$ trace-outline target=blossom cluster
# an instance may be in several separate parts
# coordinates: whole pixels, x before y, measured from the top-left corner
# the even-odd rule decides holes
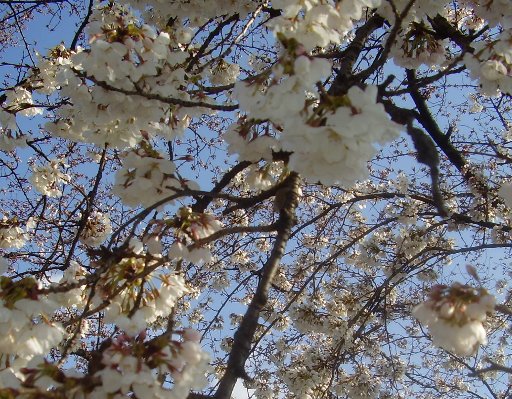
[[[80,235],[80,241],[85,244],[91,246],[97,246],[101,245],[112,232],[112,228],[109,216],[108,215],[98,211],[93,211],[89,216],[85,222],[85,226]]]
[[[14,219],[9,219],[4,215],[0,221],[0,248],[12,248],[16,249],[20,248],[24,245],[27,239],[27,235],[23,228],[20,227],[20,223]]]
[[[49,197],[60,197],[62,194],[61,185],[64,183],[69,181],[69,176],[58,169],[63,165],[63,162],[59,160],[51,160],[47,165],[35,166],[32,169],[32,174],[30,177],[30,181],[35,189],[40,193]]]
[[[15,372],[26,366],[31,359],[39,355],[46,355],[50,349],[57,346],[65,336],[65,331],[60,323],[52,321],[52,315],[61,305],[57,297],[52,298],[41,293],[39,285],[33,278],[29,277],[19,280],[14,280],[6,276],[0,276],[0,359],[2,359],[0,370],[8,369]]]
[[[128,335],[135,336],[160,317],[165,317],[170,314],[178,299],[188,292],[184,279],[181,275],[173,273],[167,271],[167,267],[161,267],[165,262],[159,258],[148,261],[144,255],[142,243],[132,238],[129,249],[132,253],[111,266],[100,276],[98,293],[92,301],[99,306],[107,297],[109,302],[104,312],[104,320],[119,327]]]
[[[429,30],[423,25],[411,24],[408,30],[399,32],[390,50],[390,54],[397,65],[410,69],[414,69],[418,68],[422,65],[426,65],[430,67],[437,67],[444,64],[447,57],[445,49],[448,44],[446,40],[438,40],[431,35],[424,32]]]
[[[221,86],[228,85],[235,83],[237,79],[240,74],[240,69],[239,65],[228,63],[222,59],[210,70],[209,79],[212,84]]]
[[[444,11],[447,1],[425,0],[424,1],[411,3],[406,0],[396,0],[392,5],[386,1],[382,1],[377,11],[378,13],[389,21],[396,22],[397,14],[403,17],[402,26],[406,26],[414,22],[423,22],[428,21],[429,16],[440,14],[444,14]],[[404,10],[408,10],[408,12],[404,14]]]
[[[174,226],[177,230],[176,233],[177,239],[169,248],[168,256],[174,259],[181,259],[196,264],[201,264],[210,262],[213,258],[208,246],[195,245],[201,240],[207,238],[222,228],[222,223],[210,214],[193,212],[190,207],[181,207],[178,211],[173,221]]]
[[[170,2],[163,0],[126,0],[125,3],[129,4],[135,8],[144,12],[145,19],[154,23],[160,26],[164,26],[170,18],[176,18],[182,20],[187,20],[194,28],[203,25],[209,20],[218,16],[220,11],[224,15],[231,15],[238,14],[242,19],[249,13],[256,10],[261,3],[261,0],[239,0],[235,1],[229,0],[221,0],[216,2],[212,2],[207,0],[178,0]]]
[[[114,395],[129,395],[139,399],[150,398],[164,399],[170,397],[177,398],[186,397],[191,389],[202,388],[206,382],[204,375],[208,368],[209,357],[200,347],[198,341],[198,334],[190,330],[186,330],[182,333],[183,341],[181,342],[167,339],[143,342],[144,333],[134,338],[124,335],[119,336],[103,354],[102,361],[103,368],[94,374],[101,379],[102,384],[94,389],[95,398],[108,398]],[[170,373],[173,383],[171,388],[165,388],[159,379]],[[138,353],[143,351],[145,360],[142,363]]]
[[[91,38],[90,48],[71,51],[59,46],[52,50],[47,58],[41,60],[41,67],[35,70],[31,80],[36,90],[46,94],[53,89],[59,89],[59,95],[68,99],[56,112],[56,120],[46,124],[46,129],[57,136],[82,142],[90,142],[100,146],[107,144],[113,147],[132,147],[148,136],[160,135],[169,139],[178,136],[189,123],[190,117],[178,106],[170,105],[153,98],[172,98],[176,100],[191,100],[190,95],[182,88],[187,86],[183,64],[187,57],[166,32],[156,32],[148,26],[140,24],[126,8],[120,5],[111,5],[95,9],[88,27],[88,32]]]
[[[457,63],[463,63],[478,82],[484,95],[512,93],[512,63],[509,0],[462,0],[454,3],[461,9],[449,13],[449,1],[315,0],[234,1],[180,0],[130,0],[98,4],[89,15],[82,47],[56,46],[25,74],[22,83],[2,91],[0,115],[0,150],[9,151],[24,143],[37,155],[27,161],[32,170],[28,180],[2,159],[12,184],[5,191],[25,190],[26,203],[5,201],[9,212],[38,217],[38,236],[15,217],[0,219],[0,249],[30,249],[0,257],[0,397],[46,396],[106,398],[183,398],[203,386],[208,357],[199,345],[200,333],[182,329],[184,319],[198,324],[209,341],[228,352],[234,349],[232,337],[208,337],[213,330],[228,332],[222,318],[231,300],[246,304],[264,282],[269,290],[255,323],[258,356],[268,356],[264,364],[277,370],[271,378],[296,397],[324,396],[329,390],[339,396],[362,398],[386,397],[380,390],[381,381],[402,379],[406,366],[394,358],[366,367],[364,359],[374,359],[384,326],[391,344],[397,315],[403,317],[400,287],[412,288],[409,278],[435,280],[437,271],[426,270],[432,251],[455,249],[448,230],[465,224],[450,206],[459,202],[482,232],[499,219],[492,209],[480,212],[489,199],[460,193],[461,183],[446,202],[453,218],[448,221],[436,214],[423,175],[416,183],[390,167],[371,170],[381,183],[353,182],[369,177],[369,163],[380,147],[397,137],[402,127],[391,120],[420,119],[423,110],[407,109],[397,98],[409,95],[412,81],[385,79],[388,58],[404,68],[435,67],[437,76],[419,70],[418,88],[427,101],[439,77],[449,78]],[[496,300],[484,290],[458,284],[435,287],[427,301],[415,307],[412,314],[429,329],[434,345],[467,357],[488,341],[484,326]],[[181,177],[204,166],[215,174],[230,160],[213,152],[224,148],[246,161],[218,180],[212,193],[200,192],[196,183]],[[464,47],[465,57],[453,57],[462,45],[450,42],[430,23],[437,14],[465,34],[490,24],[490,33]],[[386,20],[366,37],[343,88],[338,91],[339,66],[350,60],[353,34],[364,36],[365,23],[372,15]],[[294,170],[307,182],[298,210],[290,216],[282,205],[288,192],[277,186]],[[17,115],[32,118],[44,113],[45,126],[31,141],[18,127]],[[93,179],[77,167],[99,148],[105,149],[93,190],[87,190]],[[259,398],[288,396],[271,390],[265,376],[256,382]],[[180,167],[177,154],[211,153],[211,165],[198,158]],[[509,226],[493,228],[495,242],[507,243]],[[389,158],[397,158],[410,149],[406,140],[391,149]],[[267,282],[267,252],[279,267]],[[402,336],[387,348],[391,353],[409,345]],[[268,28],[275,32],[275,44],[267,33],[255,41],[250,35]],[[504,185],[500,193],[508,207],[511,201],[510,186]],[[296,229],[282,228],[285,215],[298,222]],[[81,372],[65,370],[76,354]],[[63,144],[54,137],[72,141],[64,164]],[[235,329],[244,317],[234,313],[230,318]],[[214,110],[236,110],[236,115],[214,115]],[[219,377],[225,367],[218,357],[214,362]],[[342,361],[350,361],[351,375],[344,374]],[[194,140],[204,139],[206,150],[195,148]],[[227,298],[224,306],[216,307],[219,296]],[[333,386],[333,370],[339,373],[337,386]],[[268,190],[249,198],[251,190]],[[168,144],[169,158],[159,151]],[[195,134],[192,139],[183,132],[189,128]],[[23,158],[26,152],[8,155]],[[260,368],[257,360],[248,367]],[[472,158],[470,148],[463,155]]]
[[[494,310],[495,298],[483,289],[477,289],[456,283],[451,286],[438,285],[433,288],[427,301],[419,304],[413,309],[412,314],[423,324],[429,327],[429,331],[432,336],[433,344],[461,356],[468,356],[474,354],[480,345],[485,345],[487,341],[486,332],[482,323],[486,321],[487,314]]]
[[[475,45],[475,51],[472,53],[467,53],[464,57],[464,62],[469,70],[471,77],[478,80],[480,84],[480,88],[482,93],[489,96],[495,96],[502,92],[508,94],[512,93],[512,50],[510,44],[512,40],[512,33],[508,30],[504,30],[496,39],[490,42],[480,42]]]
[[[282,136],[283,150],[294,151],[290,158],[290,167],[300,173],[311,182],[317,180],[328,185],[340,182],[347,183],[366,178],[368,174],[367,163],[377,152],[375,145],[384,143],[396,137],[399,132],[399,126],[390,120],[382,104],[377,103],[377,87],[369,86],[364,90],[354,86],[350,88],[346,97],[349,104],[327,112],[322,117],[316,118],[314,112],[309,108],[307,115],[314,118],[305,120],[296,119],[289,121]],[[322,126],[318,123],[320,118],[326,120]]]
[[[194,182],[181,182],[175,175],[176,168],[173,162],[163,158],[157,151],[150,149],[147,145],[142,148],[125,153],[123,161],[123,167],[117,171],[114,186],[111,192],[120,197],[124,204],[131,207],[140,206],[148,207],[176,193],[177,189],[190,188],[197,188]]]
[[[241,106],[252,120],[271,120],[279,133],[278,137],[272,137],[251,133],[251,124],[245,119],[231,129],[226,138],[231,152],[239,152],[241,159],[255,160],[259,158],[268,159],[272,150],[278,149],[291,152],[289,166],[310,181],[319,181],[327,185],[341,182],[345,183],[364,178],[368,175],[366,164],[376,152],[375,143],[383,143],[395,137],[399,131],[399,126],[390,120],[382,105],[377,102],[377,87],[369,86],[364,89],[355,86],[350,88],[346,96],[331,98],[328,104],[318,107],[318,102],[308,94],[314,84],[329,75],[331,68],[329,62],[323,59],[313,58],[303,54],[295,58],[284,56],[280,63],[273,68],[273,84],[265,88],[256,83],[238,81],[235,85],[235,95]]]
[[[153,398],[157,399],[186,397],[191,389],[201,389],[206,383],[204,376],[208,369],[208,356],[200,347],[198,341],[199,335],[191,329],[180,331],[181,340],[165,337],[161,339],[149,339],[145,331],[134,338],[120,333],[102,350],[102,354],[97,363],[89,369],[89,375],[73,370],[62,369],[47,361],[41,356],[34,357],[21,372],[13,372],[12,367],[0,371],[0,394],[21,397],[29,393],[33,395],[36,391],[43,394],[49,391],[57,395],[68,396],[71,388],[74,396],[87,397],[100,399],[130,397],[140,399]],[[164,379],[172,384],[163,384]]]
[[[381,0],[350,0],[336,3],[328,1],[297,1],[276,0],[272,2],[274,7],[282,10],[282,15],[270,21],[268,25],[273,28],[274,32],[282,35],[289,39],[294,39],[303,45],[308,51],[316,47],[327,47],[331,42],[339,45],[353,26],[353,20],[358,20],[362,17],[364,9],[377,7],[381,4]]]
[[[471,9],[477,17],[486,22],[491,26],[495,26],[499,24],[509,27],[512,20],[509,10],[510,4],[507,0],[494,0],[490,1],[482,0],[464,0],[460,3],[465,7]]]
[[[11,151],[17,147],[22,147],[26,145],[25,139],[22,134],[17,134],[17,128],[15,114],[10,112],[4,111],[4,109],[0,107],[0,151]]]
[[[5,103],[1,105],[5,110],[18,113],[23,116],[31,117],[43,113],[42,109],[38,107],[33,103],[32,93],[25,88],[21,87],[17,87],[12,90],[7,91]]]

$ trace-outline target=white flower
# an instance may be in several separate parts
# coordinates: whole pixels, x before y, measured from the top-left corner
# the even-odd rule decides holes
[[[13,355],[17,358],[16,365],[16,369],[26,366],[29,361],[38,355],[46,355],[50,350],[58,345],[66,335],[65,331],[59,323],[50,322],[53,312],[60,306],[45,296],[40,296],[35,300],[24,298],[11,303],[7,304],[0,300],[0,357]],[[31,289],[26,280],[18,289]],[[15,367],[13,362],[12,367]]]
[[[474,302],[467,305],[465,309],[466,315],[471,319],[482,322],[486,320],[487,313],[492,312],[494,309],[496,301],[495,297],[491,295],[486,295],[477,302]]]
[[[220,60],[215,67],[211,69],[209,79],[212,85],[227,85],[235,83],[240,73],[240,69],[239,65],[229,63],[223,60]]]
[[[32,170],[32,174],[29,180],[38,192],[49,197],[60,197],[62,194],[60,187],[62,183],[69,181],[69,176],[59,171],[59,168],[62,163],[62,161],[52,160],[49,164],[41,166],[35,166]]]
[[[153,235],[151,236],[145,240],[145,243],[147,247],[148,253],[152,255],[157,257],[161,256],[162,252],[162,245],[160,241],[160,237],[157,235]]]
[[[109,216],[97,211],[95,211],[90,214],[85,226],[80,235],[80,241],[85,244],[91,246],[97,246],[101,245],[112,232],[112,229]]]
[[[15,89],[6,92],[6,108],[13,111],[18,112],[22,115],[29,117],[37,115],[43,113],[42,109],[33,105],[32,94],[27,90],[21,87],[16,87]]]
[[[504,183],[500,188],[498,192],[498,193],[503,199],[506,205],[509,209],[512,209],[512,184],[508,183]]]
[[[200,264],[207,263],[213,260],[212,254],[208,248],[201,247],[199,248],[195,248],[190,251],[186,258],[186,260],[192,263],[196,264]]]
[[[495,81],[500,79],[507,75],[507,69],[503,63],[498,60],[488,60],[482,64],[481,68],[481,72],[484,78],[489,79],[487,80]]]
[[[172,259],[186,259],[188,256],[189,252],[187,246],[182,243],[177,241],[173,243],[169,249],[168,256]]]
[[[180,182],[174,177],[175,167],[174,163],[168,160],[161,158],[157,153],[151,156],[133,151],[126,154],[122,168],[116,172],[116,180],[112,192],[121,198],[124,204],[132,207],[139,206],[149,207],[175,193],[175,188],[181,188]]]
[[[228,145],[228,152],[231,154],[237,154],[240,160],[247,160],[253,162],[257,162],[262,159],[270,161],[272,160],[272,151],[281,149],[278,140],[269,136],[259,136],[252,139],[248,137],[243,138],[240,132],[240,125],[234,122],[227,130],[227,132],[222,136]]]
[[[4,216],[0,222],[0,248],[6,249],[7,248],[13,248],[18,249],[24,246],[27,239],[27,234],[19,225],[15,220],[9,220]]]
[[[22,381],[16,376],[14,371],[13,368],[9,367],[2,370],[0,370],[0,387],[5,388],[19,389],[21,386]]]
[[[429,328],[433,344],[461,356],[469,356],[474,354],[480,345],[487,344],[486,332],[482,324],[486,319],[487,313],[493,311],[495,304],[495,298],[482,289],[476,290],[468,286],[455,284],[451,287],[443,286],[435,286],[430,295],[430,299],[416,306],[412,311],[412,315]]]
[[[477,321],[473,321],[460,326],[454,325],[442,319],[439,319],[429,325],[429,330],[432,335],[433,340],[433,344],[456,354],[463,356],[469,356],[475,353],[479,346],[487,344],[486,332],[481,323]]]
[[[319,126],[308,124],[301,115],[286,121],[281,139],[284,150],[292,152],[290,159],[290,168],[300,173],[311,182],[319,181],[325,184],[344,183],[351,183],[357,179],[364,179],[368,176],[367,163],[376,153],[375,144],[385,142],[395,137],[399,131],[399,126],[390,120],[382,105],[376,102],[377,96],[377,88],[369,85],[364,91],[357,87],[353,87],[348,91],[351,107],[342,106],[338,108],[331,114],[327,114],[324,125]]]
[[[259,169],[253,166],[249,171],[246,178],[246,183],[250,188],[260,190],[265,190],[270,188],[275,182],[272,176],[267,172],[263,170],[259,170]]]

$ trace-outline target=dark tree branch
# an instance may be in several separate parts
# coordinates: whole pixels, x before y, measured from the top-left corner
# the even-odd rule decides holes
[[[103,173],[106,162],[106,156],[107,148],[105,147],[102,152],[100,161],[97,173],[95,179],[94,184],[91,190],[88,194],[86,200],[86,208],[82,214],[78,225],[78,229],[76,233],[70,248],[65,262],[64,267],[68,267],[74,255],[74,252],[80,238],[80,236],[84,230],[86,226],[87,221],[92,210],[95,198],[97,194],[100,182],[103,176]]]
[[[242,161],[227,172],[224,175],[218,183],[214,187],[211,191],[212,196],[203,196],[197,199],[195,204],[191,207],[194,212],[200,213],[204,212],[216,194],[220,193],[231,181],[235,176],[246,168],[252,164],[248,161]]]
[[[281,211],[277,224],[277,237],[270,255],[261,271],[261,277],[254,295],[237,331],[234,336],[234,340],[227,364],[226,371],[220,380],[218,388],[214,395],[215,399],[230,399],[233,390],[238,378],[250,379],[245,370],[245,363],[250,354],[252,344],[258,324],[259,316],[261,311],[267,303],[269,290],[273,279],[278,269],[280,261],[284,253],[286,244],[290,236],[292,228],[296,221],[295,211],[298,203],[298,190],[299,178],[296,173],[292,173],[285,181],[285,185],[280,189],[288,191],[288,202]]]
[[[70,48],[71,50],[75,50],[80,36],[85,28],[89,21],[89,19],[92,14],[94,2],[95,1],[91,0],[89,2],[87,13],[81,24],[78,29],[71,43]]]
[[[339,57],[341,62],[338,72],[331,86],[328,91],[328,95],[342,95],[346,93],[349,88],[354,84],[353,79],[350,78],[354,64],[357,60],[361,52],[368,37],[376,30],[382,27],[385,20],[380,15],[375,14],[363,25],[359,28],[356,31],[354,39],[346,49],[340,53]]]
[[[453,145],[450,141],[450,136],[443,132],[432,115],[426,102],[417,85],[416,73],[412,70],[407,70],[406,72],[410,88],[410,94],[417,108],[418,113],[415,113],[415,117],[418,121],[425,129],[437,145],[443,152],[449,160],[459,171],[468,183],[486,197],[487,192],[485,182],[467,167],[467,161],[461,153]]]
[[[440,188],[439,181],[439,164],[440,162],[438,153],[434,143],[430,137],[425,134],[422,130],[414,127],[410,121],[407,127],[407,131],[411,138],[417,152],[417,161],[428,166],[430,170],[432,195],[436,207],[442,216],[446,216],[448,215]]]
[[[77,70],[73,70],[77,75],[93,82],[106,90],[122,93],[126,95],[140,96],[152,100],[156,100],[166,104],[183,106],[184,107],[202,107],[220,111],[232,111],[237,110],[239,106],[237,104],[229,105],[214,104],[201,101],[192,101],[166,97],[156,94],[144,92],[136,87],[134,90],[121,89],[111,85],[106,82],[99,80],[92,76],[87,75]]]
[[[392,45],[401,29],[402,22],[407,15],[411,9],[416,0],[410,0],[405,6],[402,12],[399,14],[392,2],[391,3],[395,13],[395,24],[391,29],[384,45],[381,52],[371,65],[370,67],[358,74],[352,78],[356,81],[364,81],[383,66],[388,60],[388,56],[390,52]]]
[[[197,52],[190,61],[187,66],[185,70],[186,72],[190,72],[194,66],[204,54],[209,45],[217,35],[221,33],[225,26],[229,25],[232,22],[236,22],[240,19],[238,14],[235,14],[218,24],[216,28],[212,31],[209,34]]]

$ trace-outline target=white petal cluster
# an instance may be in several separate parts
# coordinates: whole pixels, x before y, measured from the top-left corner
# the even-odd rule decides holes
[[[140,150],[138,151],[131,151],[126,154],[123,160],[123,167],[117,171],[114,185],[112,189],[113,194],[119,196],[125,205],[133,207],[140,206],[147,207],[151,206],[157,202],[170,196],[175,193],[175,189],[182,187],[180,181],[173,175],[176,169],[174,163],[167,159],[163,159],[160,155],[156,153],[150,155]]]
[[[221,60],[210,70],[209,79],[212,85],[217,85],[221,86],[235,83],[237,79],[240,74],[240,69],[239,65],[235,64],[229,63],[223,60]]]
[[[26,138],[22,135],[16,134],[17,128],[15,114],[12,112],[7,112],[0,108],[0,150],[5,151],[11,151],[15,148],[19,146],[19,147],[26,146]]]
[[[324,126],[312,126],[297,118],[289,121],[285,126],[282,136],[282,148],[293,153],[290,158],[290,168],[297,171],[310,181],[318,181],[328,185],[338,183],[350,183],[358,179],[363,179],[368,176],[367,163],[376,153],[375,143],[382,144],[396,137],[399,132],[399,126],[391,121],[386,113],[382,104],[377,103],[377,88],[369,85],[364,91],[356,86],[349,89],[347,96],[352,105],[340,107],[330,114],[326,115]]]
[[[30,177],[30,181],[35,189],[40,193],[49,197],[59,197],[62,195],[61,186],[62,183],[69,181],[69,176],[63,173],[58,169],[62,166],[62,161],[52,160],[49,164],[40,166],[34,166],[32,169],[32,174]]]
[[[321,369],[304,367],[299,361],[298,364],[283,369],[281,377],[289,390],[294,393],[296,398],[312,398],[316,392],[327,386],[329,381],[329,371],[327,368]]]
[[[98,211],[93,211],[89,216],[86,222],[85,227],[80,235],[80,241],[85,244],[91,246],[98,246],[102,244],[112,232],[112,228],[109,216],[108,215]]]
[[[476,291],[470,287],[455,284],[451,287],[436,286],[430,295],[430,299],[418,305],[413,309],[412,314],[423,324],[427,326],[432,337],[433,344],[461,356],[469,356],[475,353],[479,346],[487,344],[486,332],[482,324],[486,319],[487,314],[494,310],[495,298],[481,289]]]
[[[170,18],[176,18],[185,19],[193,26],[199,26],[205,23],[209,20],[224,15],[229,15],[238,14],[241,18],[245,18],[247,14],[253,11],[260,5],[261,1],[255,0],[220,0],[216,1],[202,0],[176,0],[172,1],[162,0],[127,0],[125,2],[140,10],[146,10],[146,19],[160,25],[164,26]]]
[[[336,106],[319,115],[316,109],[317,100],[309,92],[314,84],[330,74],[331,66],[326,60],[300,55],[291,61],[285,55],[273,69],[274,76],[270,86],[265,88],[255,83],[238,81],[235,85],[234,95],[238,100],[242,109],[249,114],[237,125],[232,125],[226,136],[230,152],[240,151],[240,158],[255,161],[262,159],[271,159],[272,150],[280,149],[291,153],[289,167],[310,181],[326,184],[351,183],[355,180],[366,178],[368,174],[366,164],[376,153],[375,143],[382,144],[396,137],[399,132],[399,126],[391,121],[382,104],[377,103],[377,87],[369,86],[364,90],[357,87],[350,88],[342,106]],[[257,133],[251,129],[251,125],[247,118],[254,120],[270,120],[279,132],[277,137]]]
[[[222,228],[222,223],[210,214],[193,212],[191,208],[187,207],[181,207],[178,212],[175,219],[180,227],[178,233],[179,239],[172,244],[169,250],[168,257],[175,259],[182,259],[195,264],[200,264],[207,263],[213,260],[212,254],[207,246],[193,246],[198,241],[207,238]]]
[[[277,125],[284,125],[286,122],[300,117],[300,112],[305,108],[305,104],[308,97],[308,92],[314,84],[328,76],[331,71],[331,64],[326,60],[301,55],[292,60],[283,60],[293,71],[293,75],[283,77],[284,67],[280,65],[274,66],[275,84],[265,87],[249,82],[238,81],[235,85],[234,94],[240,104],[241,108],[247,112],[250,119],[263,120],[269,119]],[[272,160],[272,152],[282,149],[279,140],[267,134],[259,134],[252,128],[251,123],[242,119],[242,123],[235,123],[229,127],[224,137],[228,145],[228,153],[237,154],[239,159],[254,162],[264,159],[270,161]]]
[[[300,333],[321,332],[326,333],[331,327],[328,319],[325,315],[321,315],[315,311],[312,304],[304,304],[297,304],[291,307],[289,311],[289,316],[292,320],[295,327]]]
[[[66,76],[69,76],[69,70],[73,65],[70,57],[72,53],[71,51],[67,50],[63,44],[59,44],[50,50],[47,57],[38,54],[38,68],[31,71],[30,80],[37,92],[46,95],[52,94],[56,90],[62,85],[66,86],[68,82]]]
[[[445,49],[448,44],[447,40],[437,40],[426,34],[421,35],[417,34],[413,34],[409,31],[399,33],[390,49],[390,55],[393,59],[394,63],[399,66],[410,69],[418,69],[422,64],[432,68],[442,65],[446,60],[446,53]]]
[[[190,207],[183,207],[179,209],[178,215],[184,226],[183,232],[184,232],[194,241],[196,241],[207,237],[211,235],[222,228],[222,223],[213,216],[213,215],[205,213],[194,213]]]
[[[24,116],[31,117],[42,113],[42,109],[35,106],[32,98],[32,94],[26,89],[21,87],[17,87],[14,89],[6,92],[6,100],[2,107],[9,111],[18,113]]]
[[[213,258],[210,250],[206,247],[201,247],[193,248],[189,250],[186,245],[178,241],[174,242],[169,249],[169,256],[174,259],[182,259],[197,265],[210,262]]]
[[[19,249],[24,246],[27,239],[26,232],[21,228],[19,223],[15,220],[3,216],[0,222],[0,248],[4,249],[9,248]]]
[[[231,154],[236,154],[240,160],[245,160],[253,162],[257,162],[262,159],[268,160],[268,161],[272,160],[272,151],[280,148],[278,140],[273,137],[267,135],[251,137],[253,135],[249,134],[244,135],[240,133],[242,129],[239,124],[233,124],[227,130],[227,132],[222,136],[228,145],[228,152]]]
[[[508,182],[503,184],[502,185],[497,193],[502,197],[504,201],[506,206],[510,209],[512,209],[512,184]]]
[[[495,41],[489,43],[485,42],[478,42],[474,53],[467,53],[464,57],[464,63],[470,72],[470,76],[479,81],[482,94],[490,96],[495,96],[502,93],[512,94],[512,48],[510,44],[512,40],[512,33],[508,30],[504,30]]]
[[[407,7],[409,10],[401,21],[402,27],[412,22],[420,22],[428,20],[429,16],[434,16],[437,14],[443,15],[443,13],[447,0],[424,0],[415,2],[411,5],[408,0],[395,0],[392,4],[387,1],[382,1],[377,11],[381,15],[387,20],[394,24],[396,20],[396,12],[399,16]]]
[[[461,5],[467,7],[472,10],[477,17],[488,22],[490,26],[495,26],[499,24],[510,27],[512,20],[512,16],[510,12],[510,0],[462,0]]]
[[[143,91],[148,97],[155,96],[189,101],[191,97],[183,88],[187,86],[183,64],[187,57],[186,53],[174,46],[168,33],[164,32],[156,33],[150,26],[142,25],[125,9],[116,4],[95,10],[88,30],[92,38],[89,49],[79,48],[73,52],[55,48],[41,67],[54,72],[32,76],[34,83],[37,87],[51,80],[50,87],[60,87],[59,94],[67,99],[67,104],[56,110],[56,121],[45,124],[47,129],[56,136],[83,142],[89,142],[102,146],[106,144],[117,148],[133,147],[145,137],[158,135],[170,139],[180,135],[191,120],[184,109],[155,99],[132,94]],[[42,87],[40,92],[47,93],[48,87]],[[68,62],[59,62],[64,57]]]
[[[117,397],[132,397],[140,399],[151,399],[182,398],[187,397],[191,389],[199,389],[204,387],[206,380],[204,375],[208,369],[208,355],[202,350],[197,342],[190,339],[191,333],[183,333],[183,342],[172,341],[152,350],[147,362],[141,361],[139,355],[130,353],[136,349],[143,350],[142,344],[123,335],[119,336],[103,354],[102,362],[105,367],[94,375],[101,380],[102,384],[94,389],[91,396],[95,399]],[[173,381],[171,386],[163,386],[160,380],[161,376],[169,373]],[[149,365],[153,359],[153,366]]]
[[[249,169],[246,177],[245,182],[251,189],[264,190],[269,189],[272,185],[276,183],[276,180],[269,169],[275,164],[271,162],[268,167],[260,168],[253,164]]]
[[[105,272],[101,279],[102,288],[99,294],[94,300],[100,304],[105,297],[109,297],[114,292],[121,291],[109,299],[110,304],[105,308],[104,322],[116,325],[128,335],[135,336],[160,317],[168,316],[171,312],[178,299],[189,291],[182,276],[167,272],[163,267],[152,273],[145,272],[146,268],[151,268],[157,265],[155,261],[146,262],[142,257],[125,258]],[[120,280],[120,276],[133,276],[129,283],[124,279]],[[137,309],[133,311],[140,295],[141,299]]]
[[[262,120],[269,119],[278,124],[282,124],[289,119],[296,117],[300,111],[304,109],[307,96],[307,91],[311,89],[314,84],[328,76],[331,72],[331,65],[329,61],[317,58],[311,58],[305,55],[301,55],[287,65],[293,69],[293,74],[282,79],[281,78],[284,69],[281,65],[277,65],[273,70],[276,83],[267,88],[264,88],[257,84],[253,84],[249,82],[240,81],[235,84],[234,95],[240,103],[240,107],[244,110],[249,111],[249,115],[253,118]],[[288,59],[283,62],[289,63]]]
[[[16,370],[25,366],[34,356],[47,354],[50,349],[58,345],[65,336],[65,332],[60,324],[50,321],[53,313],[60,305],[47,297],[41,295],[33,299],[25,297],[37,291],[37,284],[34,280],[26,279],[14,282],[7,277],[0,277],[2,281],[2,289],[0,293],[0,358],[5,359],[5,357],[12,359],[11,366]]]
[[[345,388],[349,398],[354,399],[375,399],[379,397],[379,388],[380,380],[378,376],[374,375],[369,371],[367,367],[362,366],[357,369],[357,374],[353,375],[353,379],[352,379],[350,384]]]
[[[280,34],[289,39],[293,38],[308,50],[312,50],[316,47],[324,47],[332,43],[338,44],[342,42],[347,32],[353,28],[353,20],[359,20],[362,16],[364,8],[377,8],[382,0],[348,0],[340,2],[335,2],[327,0],[273,0],[272,4],[274,8],[282,10],[282,15],[272,19],[268,24],[276,34]]]

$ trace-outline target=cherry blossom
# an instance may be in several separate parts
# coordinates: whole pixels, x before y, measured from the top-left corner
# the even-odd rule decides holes
[[[20,223],[16,220],[10,219],[4,216],[0,222],[0,248],[19,248],[23,247],[27,239],[26,232],[20,227]]]
[[[478,291],[466,286],[458,284],[451,287],[438,286],[431,292],[429,300],[416,306],[413,310],[413,315],[422,323],[428,326],[435,345],[459,355],[466,356],[474,354],[480,345],[487,344],[486,332],[482,324],[486,319],[486,315],[494,310],[495,298],[484,291]]]
[[[111,224],[108,215],[97,211],[93,211],[89,216],[85,224],[85,227],[82,232],[80,236],[80,241],[87,245],[94,246],[98,246],[104,242],[112,232]]]
[[[510,167],[512,160],[511,68],[512,64],[510,0],[411,1],[351,0],[221,0],[125,0],[84,5],[74,0],[63,2],[13,2],[1,10],[0,168],[0,397],[230,399],[241,384],[253,398],[455,398],[475,396],[506,397],[510,391],[509,341],[512,210]]]
[[[46,165],[38,166],[34,166],[30,180],[35,189],[42,194],[51,197],[58,197],[62,195],[61,185],[69,180],[67,175],[59,170],[63,165],[62,161],[57,160],[53,160]]]

